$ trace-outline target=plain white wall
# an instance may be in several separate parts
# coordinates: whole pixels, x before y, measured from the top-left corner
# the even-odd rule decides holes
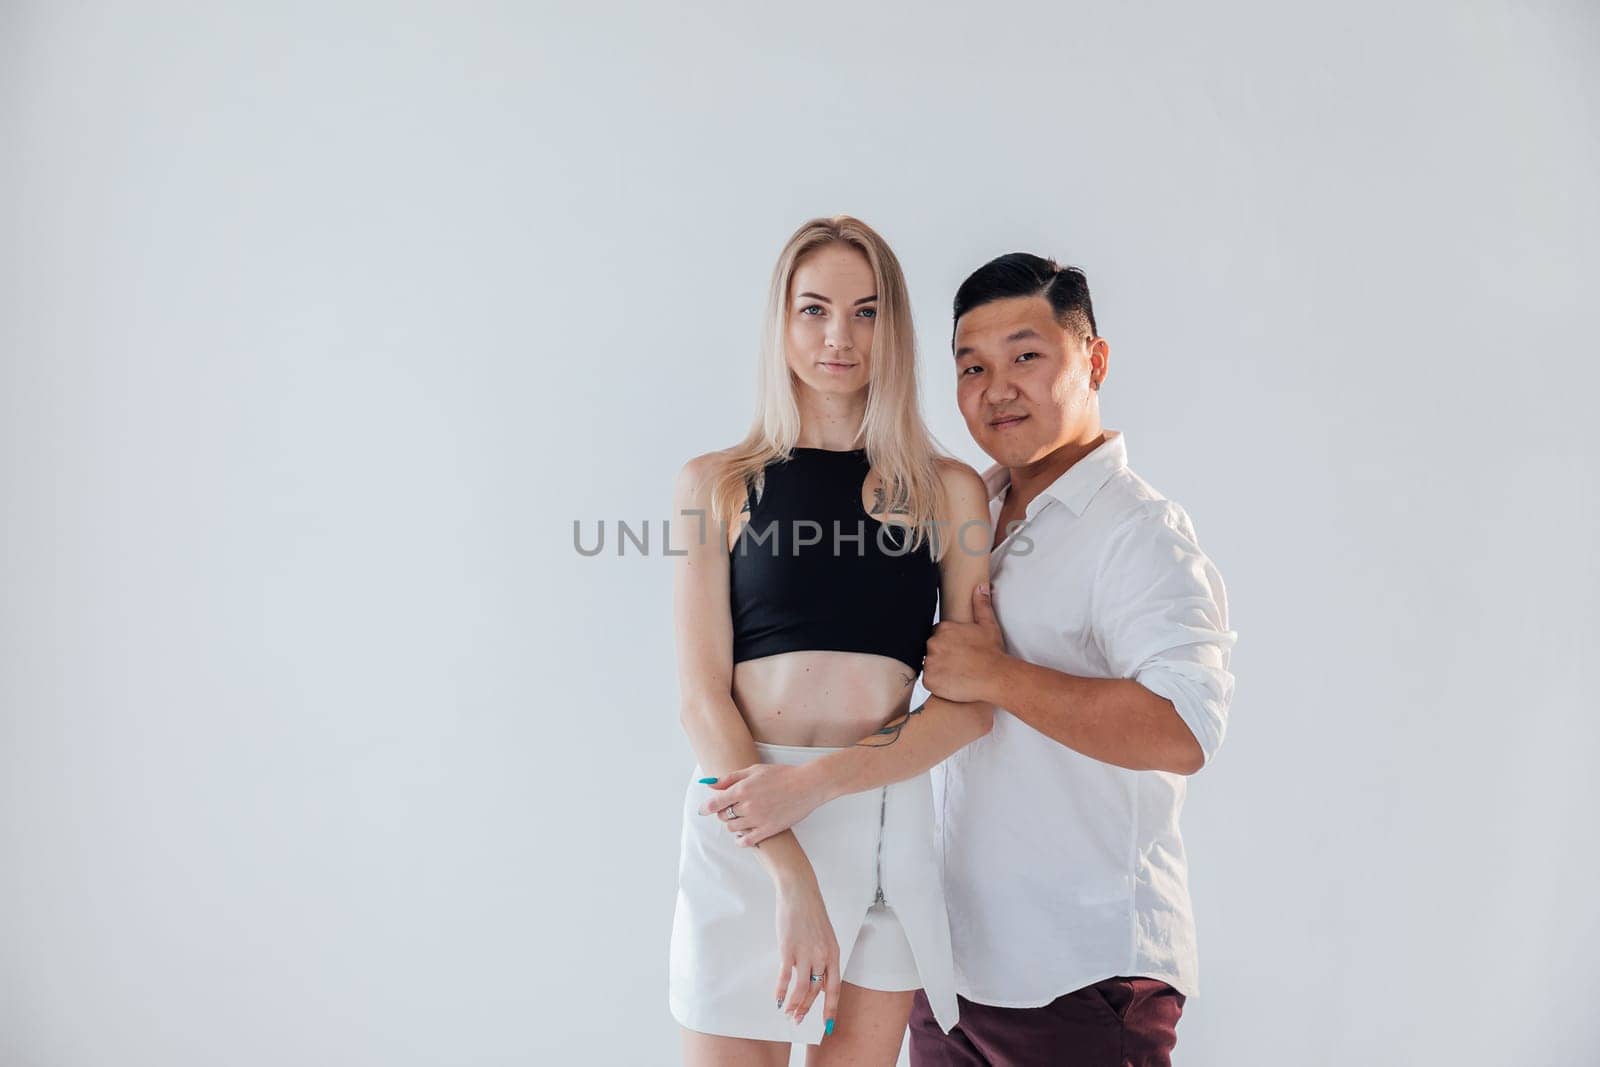
[[[811,4],[787,5],[22,4],[0,8],[0,1061],[15,1066],[671,1064],[678,1050],[664,991],[682,789],[693,759],[677,723],[668,559],[577,555],[571,523],[662,518],[682,460],[733,441],[748,423],[762,295],[780,243],[807,216],[848,211],[880,228],[903,259],[915,300],[928,420],[946,446],[983,465],[954,408],[947,304],[961,278],[992,255],[1025,248],[1086,267],[1113,356],[1103,407],[1141,474],[1188,507],[1233,599],[1238,687],[1227,744],[1192,786],[1186,824],[1203,981],[1180,1026],[1179,1063],[1200,1066],[1578,1062],[1600,1039],[1588,989],[1597,947],[1593,652],[1600,637],[1593,302],[1597,271],[1597,14],[1589,4]]]

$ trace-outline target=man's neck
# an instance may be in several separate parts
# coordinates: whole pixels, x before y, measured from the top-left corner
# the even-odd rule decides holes
[[[1076,438],[1061,445],[1038,460],[1022,466],[1008,468],[1010,476],[1010,487],[1007,491],[1007,504],[1014,508],[1025,508],[1036,496],[1076,463],[1106,441],[1106,434],[1098,424]]]

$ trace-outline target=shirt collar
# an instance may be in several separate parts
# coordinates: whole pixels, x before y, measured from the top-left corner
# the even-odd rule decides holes
[[[1074,463],[1053,482],[1042,490],[1025,508],[1025,516],[1030,520],[1049,498],[1063,503],[1076,515],[1080,515],[1098,491],[1115,472],[1127,466],[1126,446],[1122,431],[1106,430],[1104,442]],[[998,499],[1010,486],[1010,470],[996,463],[983,474],[991,502]]]

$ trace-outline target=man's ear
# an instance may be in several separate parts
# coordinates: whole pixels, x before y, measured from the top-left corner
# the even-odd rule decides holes
[[[1091,388],[1098,390],[1109,372],[1109,343],[1104,337],[1094,337],[1088,345],[1088,352],[1091,364]]]

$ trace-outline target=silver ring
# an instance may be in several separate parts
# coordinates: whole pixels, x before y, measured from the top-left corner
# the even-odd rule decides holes
[[[810,981],[814,983],[824,981],[824,975],[814,974],[810,974]]]
[[[731,804],[723,809],[724,820],[730,822],[739,817],[732,813],[735,806]]]

